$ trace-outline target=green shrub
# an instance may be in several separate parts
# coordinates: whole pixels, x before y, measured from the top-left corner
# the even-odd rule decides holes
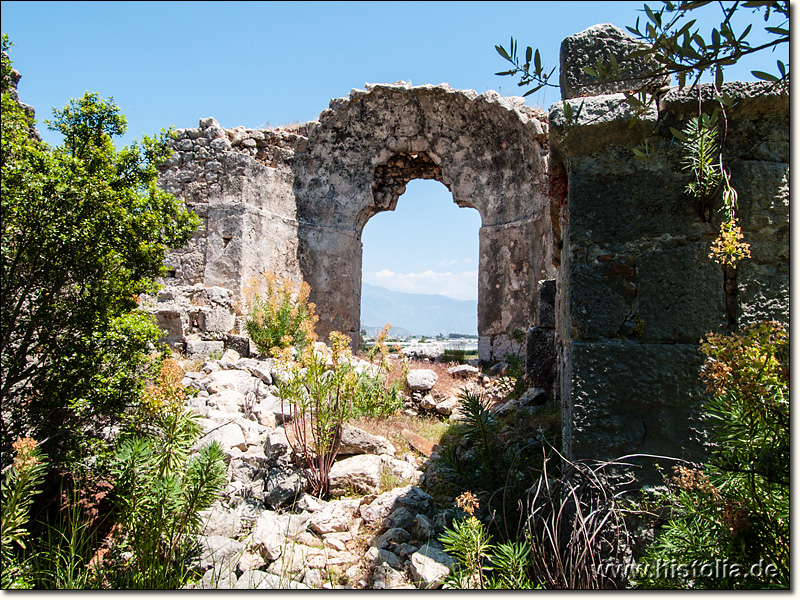
[[[290,442],[295,455],[303,461],[305,475],[314,493],[321,497],[327,495],[329,484],[329,473],[338,452],[342,434],[342,426],[351,413],[358,377],[349,359],[349,338],[337,331],[330,334],[333,353],[331,357],[308,346],[294,359],[290,348],[281,353],[279,365],[284,374],[276,382],[282,403],[289,403],[292,413]],[[329,357],[331,361],[331,368],[327,367]]]
[[[527,540],[516,542],[505,542],[494,545],[484,525],[473,514],[478,507],[479,500],[469,492],[465,492],[456,499],[456,505],[468,515],[465,519],[454,520],[451,528],[446,528],[439,539],[446,552],[458,560],[445,582],[445,587],[461,589],[530,589],[534,587],[528,575],[531,548]]]
[[[175,198],[157,188],[158,166],[170,156],[170,131],[117,150],[112,139],[126,132],[126,119],[114,103],[90,92],[54,112],[48,127],[64,135],[62,145],[52,147],[30,137],[33,122],[12,96],[10,43],[4,34],[2,44],[2,144],[0,278],[2,333],[0,337],[0,408],[2,412],[0,446],[3,467],[10,463],[10,444],[17,436],[39,439],[53,464],[64,463],[63,452],[72,450],[88,430],[99,430],[98,421],[113,419],[139,391],[137,379],[142,369],[142,357],[161,333],[135,311],[139,294],[155,292],[168,247],[182,247],[199,223],[199,218]]]
[[[638,582],[639,587],[683,587],[717,589],[746,588],[788,588],[789,584],[789,371],[789,347],[787,330],[779,323],[767,322],[748,327],[742,333],[729,335],[709,335],[701,348],[708,357],[702,373],[712,397],[706,405],[711,434],[711,460],[701,468],[677,467],[669,484],[667,500],[672,509],[671,519],[647,554]],[[685,564],[693,561],[700,565],[728,564],[728,570],[689,570],[685,573],[667,573],[655,567],[665,564]],[[742,575],[758,563],[765,566],[754,574]]]
[[[112,586],[141,589],[181,587],[187,576],[184,559],[193,535],[201,524],[199,513],[212,505],[224,488],[226,468],[221,447],[215,442],[205,445],[187,462],[188,451],[203,432],[196,415],[185,409],[185,393],[180,385],[181,369],[174,360],[166,360],[163,365],[157,384],[148,388],[138,413],[131,422],[130,431],[121,438],[112,467],[116,488],[122,539],[118,549],[130,548],[133,559],[117,574]]]
[[[245,291],[247,314],[245,325],[247,333],[260,352],[269,356],[277,356],[280,350],[293,346],[300,352],[315,340],[314,327],[318,318],[314,313],[314,304],[308,302],[310,287],[303,281],[298,287],[288,280],[280,283],[274,273],[264,272],[260,280],[253,277]],[[262,291],[262,280],[267,289]]]
[[[536,461],[536,456],[529,451],[534,447],[526,443],[519,447],[501,444],[499,437],[501,424],[490,409],[489,402],[480,394],[465,390],[460,397],[461,420],[452,426],[440,443],[441,448],[436,471],[443,483],[454,490],[456,494],[472,490],[494,518],[491,524],[495,533],[505,540],[512,540],[518,537],[520,525],[524,520],[522,513],[523,502],[533,474],[531,470]]]
[[[14,552],[15,545],[24,550],[29,533],[25,527],[30,517],[29,512],[37,487],[42,484],[47,466],[35,440],[28,438],[14,441],[13,448],[15,454],[13,463],[6,472],[0,485],[0,496],[2,503],[0,510],[0,557],[2,561],[2,580],[1,584],[3,589],[28,587],[25,578],[26,566],[20,564]]]

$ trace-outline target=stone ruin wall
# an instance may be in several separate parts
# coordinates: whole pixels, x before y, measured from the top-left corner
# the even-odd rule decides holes
[[[681,128],[698,110],[696,97],[664,87],[659,102],[631,126],[632,115],[618,87],[599,87],[587,79],[581,67],[612,51],[622,54],[630,39],[613,26],[598,26],[566,39],[561,50],[562,91],[578,119],[567,124],[561,102],[550,108],[549,121],[516,99],[440,86],[376,85],[333,101],[317,121],[289,130],[224,130],[212,119],[203,119],[198,129],[179,130],[174,157],[163,167],[162,186],[185,200],[205,223],[189,246],[168,258],[170,272],[155,311],[175,343],[199,344],[195,339],[240,341],[241,319],[232,312],[248,279],[264,270],[311,285],[319,314],[327,317],[320,330],[358,331],[361,275],[361,230],[372,214],[393,208],[411,178],[432,178],[448,186],[457,204],[478,209],[481,215],[479,309],[480,357],[503,356],[503,336],[513,328],[528,330],[528,366],[535,385],[548,389],[561,406],[564,444],[567,457],[608,459],[635,452],[700,459],[705,432],[699,416],[703,392],[698,376],[702,360],[697,344],[702,336],[763,319],[778,319],[788,325],[789,295],[788,95],[767,91],[767,84],[726,83],[726,90],[745,107],[731,113],[724,155],[739,196],[739,215],[753,258],[743,261],[733,281],[707,255],[719,228],[719,214],[707,224],[682,191],[689,178],[668,127]],[[655,471],[639,472],[639,481],[660,482]],[[651,160],[634,161],[633,148],[648,150]]]
[[[360,327],[361,235],[364,225],[375,213],[394,209],[408,182],[416,178],[435,179],[447,186],[459,206],[477,209],[481,215],[478,314],[480,355],[486,360],[503,357],[510,347],[507,334],[515,329],[527,331],[536,308],[536,282],[543,272],[554,272],[551,264],[546,170],[547,130],[545,114],[525,106],[522,98],[502,98],[494,92],[456,91],[446,85],[412,87],[402,82],[353,90],[347,98],[333,100],[317,121],[287,130],[222,129],[213,119],[202,119],[199,128],[177,131],[174,156],[162,166],[161,186],[184,200],[204,221],[189,246],[170,255],[165,289],[156,301],[155,311],[176,345],[242,334],[241,316],[225,315],[225,302],[213,302],[201,287],[213,288],[216,299],[224,298],[241,313],[242,292],[250,279],[264,271],[310,286],[320,320],[317,330],[324,339],[332,329],[349,333],[356,341]]]
[[[631,127],[632,114],[619,89],[593,90],[573,59],[574,86],[564,86],[577,122],[567,124],[561,102],[550,108],[551,143],[550,170],[562,206],[559,233],[555,236],[562,262],[557,285],[555,332],[559,347],[556,390],[561,402],[564,445],[568,457],[609,459],[634,452],[702,460],[706,432],[700,418],[704,392],[698,376],[704,358],[698,350],[699,340],[710,332],[724,333],[767,318],[789,324],[789,97],[764,83],[727,83],[722,90],[741,104],[730,112],[724,154],[733,187],[738,191],[738,215],[745,240],[751,244],[752,258],[741,261],[734,279],[709,257],[710,246],[719,231],[722,216],[718,209],[706,223],[692,200],[683,191],[692,176],[681,168],[681,151],[668,128],[682,129],[698,112],[698,92],[664,88],[657,103]],[[565,54],[591,56],[591,50],[580,51],[581,46],[602,46],[610,26],[600,26],[566,40],[562,46],[562,78]],[[712,110],[709,86],[700,86],[706,112]],[[660,476],[653,469],[637,476],[658,484]],[[633,148],[649,152],[650,160],[635,160]]]

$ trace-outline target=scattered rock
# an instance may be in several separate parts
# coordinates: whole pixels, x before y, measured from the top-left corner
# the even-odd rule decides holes
[[[355,519],[355,512],[359,505],[359,499],[346,499],[342,500],[336,500],[328,502],[322,509],[314,513],[308,524],[310,530],[320,535],[323,535],[335,532],[342,532],[349,531]]]
[[[450,397],[442,401],[435,405],[435,410],[439,413],[443,415],[448,415],[452,414],[455,409],[459,404],[459,400],[455,398]]]
[[[444,354],[444,348],[443,344],[436,342],[427,342],[425,343],[416,343],[403,348],[402,352],[405,356],[410,358],[434,360]]]
[[[339,455],[372,454],[380,455],[385,454],[393,456],[396,454],[395,448],[387,438],[380,436],[375,436],[355,427],[348,425],[344,425],[342,432],[341,445],[339,451]]]
[[[275,590],[292,589],[309,589],[309,586],[291,579],[280,574],[275,574],[263,571],[248,571],[241,574],[237,580],[236,589],[271,589]]]
[[[458,365],[448,369],[448,373],[455,378],[466,378],[480,373],[480,369],[470,365]]]
[[[396,488],[381,494],[372,503],[360,506],[360,514],[366,524],[373,525],[379,525],[382,520],[386,519],[393,510],[399,507],[405,507],[415,513],[428,513],[433,505],[433,498],[428,494],[418,487],[409,485],[401,488]]]
[[[329,477],[330,493],[337,495],[355,492],[364,494],[377,493],[380,487],[381,475],[383,462],[379,456],[363,454],[354,456],[335,462],[330,471]]]
[[[278,467],[270,470],[264,482],[264,502],[273,508],[279,508],[293,503],[297,497],[308,489],[308,482],[304,474],[299,470],[282,468]]]
[[[433,388],[438,379],[438,375],[432,369],[413,369],[408,371],[407,380],[407,386],[413,391],[427,391]]]
[[[425,456],[430,457],[438,446],[429,440],[412,431],[404,428],[401,433],[406,440],[412,447],[420,452]]]
[[[450,572],[450,567],[456,562],[450,557],[444,551],[427,544],[411,555],[410,562],[410,572],[414,581],[423,589],[435,589],[441,587],[444,579]]]

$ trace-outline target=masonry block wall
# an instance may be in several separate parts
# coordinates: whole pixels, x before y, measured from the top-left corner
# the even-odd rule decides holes
[[[709,86],[691,91],[663,90],[660,101],[632,125],[633,116],[621,93],[566,98],[577,118],[568,123],[561,102],[551,107],[551,172],[565,172],[566,192],[561,201],[561,264],[558,283],[559,382],[564,444],[568,457],[606,459],[640,453],[700,460],[706,432],[700,415],[704,394],[698,375],[704,359],[698,349],[700,338],[711,332],[724,333],[765,318],[789,322],[789,96],[765,84],[730,83],[723,88],[738,104],[730,113],[723,154],[739,199],[738,213],[746,241],[751,244],[752,259],[742,261],[733,279],[709,257],[710,245],[718,233],[722,217],[718,209],[706,223],[693,200],[683,192],[691,174],[681,168],[681,151],[669,128],[681,129],[701,109],[710,113],[713,107]],[[651,467],[637,474],[640,480],[658,484],[660,477]],[[649,154],[648,160],[636,160],[634,148]],[[651,458],[632,461],[652,465]]]
[[[294,127],[265,130],[223,129],[212,119],[202,119],[198,128],[178,131],[175,154],[163,167],[161,186],[182,198],[204,220],[192,243],[168,257],[169,276],[153,310],[176,344],[197,340],[230,340],[241,330],[241,296],[249,279],[266,270],[293,281],[307,280],[317,303],[322,336],[335,329],[358,335],[361,273],[361,231],[371,215],[392,209],[413,178],[437,179],[449,188],[457,205],[480,211],[479,330],[481,359],[502,359],[512,330],[529,331],[527,349],[535,378],[561,404],[564,450],[570,457],[611,459],[629,454],[649,454],[701,460],[706,433],[702,419],[701,338],[711,332],[728,332],[762,319],[789,320],[789,95],[766,84],[729,83],[724,89],[738,104],[729,114],[723,154],[739,199],[738,216],[753,256],[728,275],[708,255],[722,218],[717,209],[708,221],[683,191],[691,175],[681,168],[681,150],[669,127],[680,129],[701,110],[713,110],[709,87],[681,92],[655,81],[659,100],[635,119],[622,93],[631,82],[611,85],[588,81],[582,67],[614,54],[620,57],[633,47],[630,37],[611,25],[600,25],[565,39],[561,49],[561,90],[574,118],[568,121],[560,101],[546,114],[525,106],[523,99],[429,85],[413,87],[404,83],[371,85],[332,102],[316,121]],[[620,63],[625,77],[636,82],[648,65]],[[659,482],[659,475],[651,467],[636,473],[640,481]],[[634,149],[648,156],[638,161]]]

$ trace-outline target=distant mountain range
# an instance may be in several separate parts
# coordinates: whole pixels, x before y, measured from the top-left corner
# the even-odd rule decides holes
[[[392,324],[392,334],[402,335],[401,329],[419,336],[434,336],[438,334],[460,333],[473,335],[477,334],[477,301],[466,301],[453,299],[442,295],[413,294],[394,291],[364,283],[362,283],[361,318],[362,328],[378,328],[387,323]]]

